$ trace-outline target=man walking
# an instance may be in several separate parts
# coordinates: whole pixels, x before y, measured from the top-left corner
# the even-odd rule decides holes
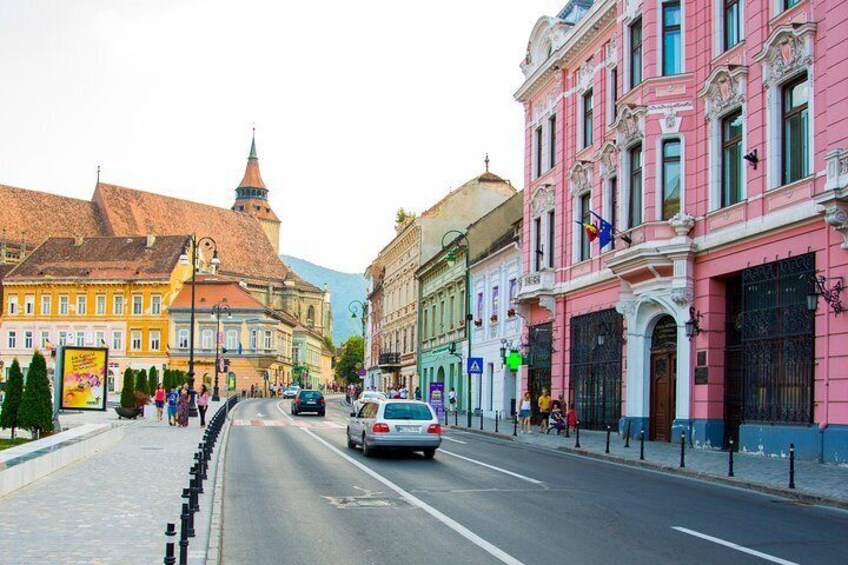
[[[547,389],[543,389],[541,395],[538,400],[538,406],[541,419],[539,425],[539,431],[544,432],[547,427],[550,414],[551,398]]]

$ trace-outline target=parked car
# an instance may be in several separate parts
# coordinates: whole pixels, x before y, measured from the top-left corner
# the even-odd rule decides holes
[[[305,412],[311,412],[316,413],[321,417],[325,416],[326,406],[324,396],[320,391],[314,390],[299,390],[292,402],[291,411],[292,415],[298,415]]]
[[[384,400],[387,398],[385,394],[381,392],[375,391],[365,391],[360,394],[358,399],[354,403],[354,411],[358,413],[358,412],[367,401]]]
[[[295,398],[300,390],[300,387],[296,385],[291,385],[284,390],[283,397],[286,398]]]
[[[369,458],[379,449],[397,449],[409,451],[421,451],[426,459],[432,459],[441,443],[441,426],[433,409],[425,402],[410,400],[379,400],[367,401],[358,412],[352,412],[350,421],[346,429],[348,447],[353,449],[360,445],[364,455]]]

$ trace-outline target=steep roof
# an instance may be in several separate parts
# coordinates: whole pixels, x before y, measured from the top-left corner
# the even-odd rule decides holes
[[[168,279],[176,266],[188,240],[188,235],[157,236],[150,246],[146,237],[96,237],[77,240],[73,238],[49,238],[31,253],[3,279],[10,282],[35,278],[104,280],[123,279]]]
[[[77,235],[87,237],[105,235],[101,218],[95,205],[90,201],[60,196],[43,192],[4,185],[0,185],[0,238],[17,243],[26,240],[27,249],[32,249],[50,237]]]
[[[472,186],[485,183],[502,183],[511,186],[510,182],[493,173],[487,171],[482,174],[469,180],[456,189],[451,191],[436,203],[420,215],[424,217],[438,214],[445,203],[463,190]]]
[[[98,183],[93,199],[100,208],[111,235],[196,233],[199,237],[207,236],[212,237],[218,245],[221,262],[220,273],[265,280],[283,280],[290,271],[276,254],[258,220],[248,215],[213,206],[105,183]]]
[[[221,303],[234,310],[244,310],[265,311],[266,307],[236,282],[232,281],[219,280],[215,281],[209,280],[195,282],[195,309],[203,311],[211,311],[212,306]],[[191,297],[192,283],[188,280],[170,306],[170,310],[183,309],[191,309]]]
[[[255,136],[252,140],[251,147],[245,172],[242,180],[239,185],[239,188],[256,188],[267,189],[261,177],[255,143]]]

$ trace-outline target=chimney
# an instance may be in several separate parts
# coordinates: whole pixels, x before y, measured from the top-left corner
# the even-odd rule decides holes
[[[152,248],[155,242],[156,238],[155,234],[149,233],[146,236],[146,248]]]
[[[74,245],[76,246],[80,246],[84,243],[84,238],[82,234],[75,234],[74,237]]]

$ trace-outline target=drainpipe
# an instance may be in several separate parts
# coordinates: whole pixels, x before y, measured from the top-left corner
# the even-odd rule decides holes
[[[827,309],[827,305],[825,305],[824,318],[825,331],[824,336],[824,394],[822,410],[822,419],[819,425],[820,441],[819,462],[824,464],[824,434],[829,424],[829,339],[831,328],[831,324]],[[826,246],[825,250],[827,261],[827,276],[830,277],[830,269],[829,250],[832,243],[832,234],[833,230],[828,229],[826,237]]]

